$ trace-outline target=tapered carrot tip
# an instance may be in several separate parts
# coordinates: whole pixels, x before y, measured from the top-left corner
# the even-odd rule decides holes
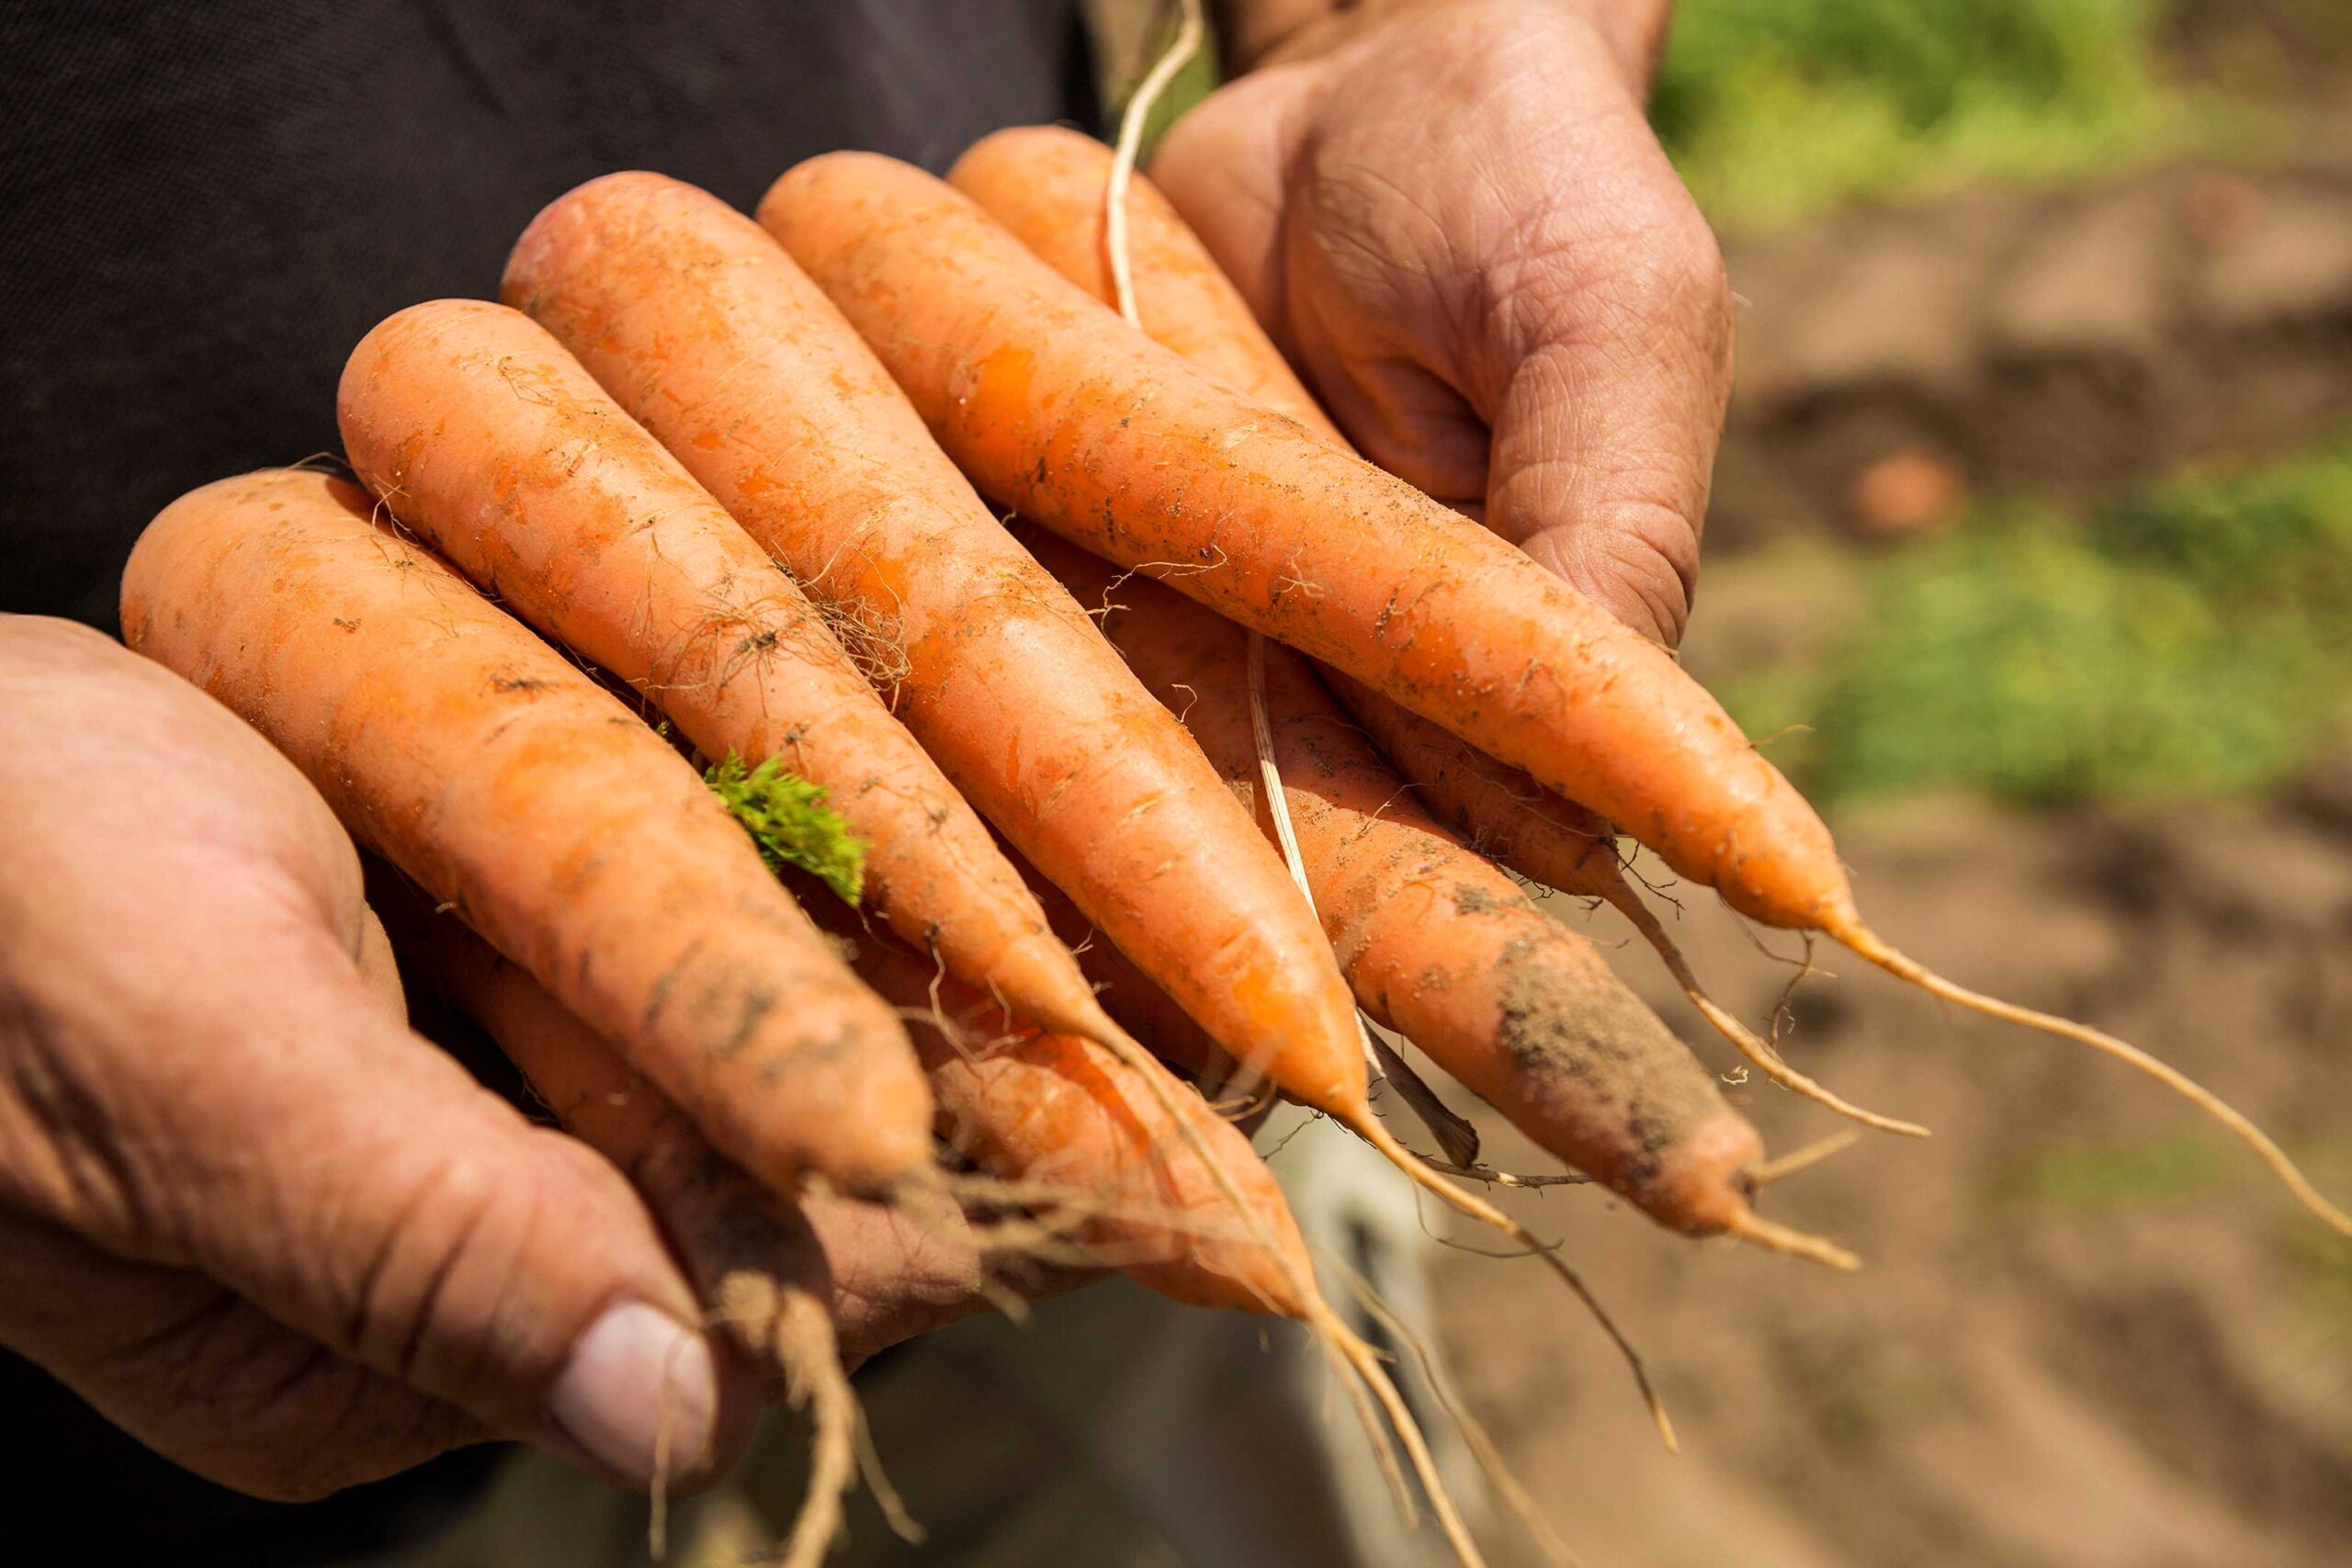
[[[1987,1016],[2067,1039],[2119,1059],[2183,1096],[2249,1145],[2307,1211],[2339,1234],[2352,1237],[2352,1217],[2320,1193],[2279,1146],[2247,1117],[2193,1079],[2140,1048],[2091,1026],[1974,992],[1932,972],[1877,938],[1849,906],[1823,926],[1825,932],[1874,965],[1947,1001]]]
[[[1741,1115],[1725,1109],[1712,1116],[1672,1144],[1646,1185],[1659,1192],[1663,1201],[1655,1212],[1681,1215],[1684,1229],[1698,1235],[1730,1230],[1748,1207],[1742,1173],[1763,1156],[1761,1137]]]
[[[1759,1135],[1741,1116],[1726,1111],[1679,1141],[1651,1179],[1666,1199],[1661,1210],[1689,1216],[1684,1228],[1694,1235],[1727,1235],[1773,1252],[1849,1271],[1860,1267],[1856,1256],[1828,1241],[1763,1218],[1752,1208],[1753,1176],[1763,1152]]]

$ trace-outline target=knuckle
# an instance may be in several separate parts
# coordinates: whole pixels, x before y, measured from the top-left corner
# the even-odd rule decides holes
[[[1655,193],[1641,205],[1645,208],[1620,235],[1627,283],[1649,319],[1670,321],[1687,328],[1712,328],[1730,302],[1725,263],[1714,233],[1679,186],[1670,192]]]
[[[1629,602],[1638,605],[1653,637],[1670,648],[1677,644],[1687,622],[1695,585],[1697,560],[1695,532],[1680,514],[1662,507],[1641,509],[1636,514],[1620,519],[1609,548],[1610,569]]]
[[[443,1150],[404,1182],[395,1185],[379,1207],[375,1234],[363,1241],[349,1294],[352,1313],[342,1339],[355,1357],[406,1383],[440,1387],[459,1386],[481,1376],[496,1355],[497,1332],[518,1284],[516,1258],[538,1212],[538,1184],[526,1177],[518,1180],[473,1150]]]

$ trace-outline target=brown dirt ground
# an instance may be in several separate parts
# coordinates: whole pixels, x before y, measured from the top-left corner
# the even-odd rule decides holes
[[[1592,1562],[1650,1564],[2312,1564],[2352,1561],[2352,1244],[2328,1241],[2227,1138],[2155,1086],[2067,1043],[1973,1020],[1825,953],[1837,977],[1808,980],[1797,1001],[1791,1057],[1860,1102],[1931,1124],[1926,1145],[1876,1136],[1770,1194],[1767,1212],[1854,1245],[1869,1261],[1853,1278],[1659,1232],[1623,1207],[1573,1188],[1521,1200],[1530,1221],[1560,1236],[1645,1348],[1683,1432],[1681,1457],[1660,1453],[1622,1371],[1550,1282],[1530,1269],[1450,1255],[1438,1273],[1439,1315],[1463,1384],[1556,1524]],[[1892,940],[1972,985],[2096,1021],[2159,1052],[2264,1121],[2338,1198],[2352,1194],[2352,759],[2270,806],[2009,818],[1964,802],[1927,802],[1838,826],[1866,908]],[[1678,926],[1702,976],[1748,1017],[1767,1014],[1788,976],[1713,899],[1690,898]],[[1758,1081],[1735,1092],[1779,1151],[1835,1130],[1832,1117]],[[1713,1063],[1734,1062],[1630,947],[1616,962]],[[1536,1158],[1487,1116],[1490,1158]],[[1565,910],[1598,939],[1618,940],[1611,919]],[[1498,1562],[1534,1561],[1498,1530]]]

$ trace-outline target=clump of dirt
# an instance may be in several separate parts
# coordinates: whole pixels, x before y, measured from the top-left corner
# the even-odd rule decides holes
[[[1782,1043],[1792,1060],[1862,1099],[1934,1127],[1927,1145],[1876,1137],[1762,1195],[1770,1212],[1860,1248],[1865,1271],[1838,1280],[1724,1243],[1684,1244],[1587,1187],[1518,1198],[1517,1212],[1542,1235],[1557,1235],[1648,1352],[1685,1439],[1679,1461],[1659,1454],[1605,1347],[1564,1321],[1546,1279],[1449,1253],[1438,1266],[1439,1313],[1464,1390],[1564,1534],[1593,1561],[1670,1564],[2305,1564],[2352,1561],[2352,1249],[2295,1211],[2253,1159],[2159,1089],[2087,1053],[1951,1010],[1825,953],[1835,974],[1801,987]],[[1862,897],[1889,938],[1973,985],[2098,1022],[2161,1054],[2263,1120],[2336,1197],[2352,1191],[2352,834],[2325,780],[2270,807],[2009,818],[1967,802],[1925,802],[1839,829]],[[1768,1015],[1801,952],[1793,939],[1765,933],[1773,963],[1713,900],[1686,890],[1677,933],[1730,1005]],[[1728,1090],[1783,1151],[1837,1129],[1831,1117],[1753,1078]],[[1619,968],[1711,1060],[1727,1055],[1630,947]],[[1534,1157],[1491,1117],[1480,1126],[1497,1163],[1531,1168]],[[1611,923],[1562,905],[1567,918],[1607,941]]]

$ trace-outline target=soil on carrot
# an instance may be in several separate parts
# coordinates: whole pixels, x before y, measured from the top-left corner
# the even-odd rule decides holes
[[[1649,1348],[1686,1441],[1679,1460],[1659,1456],[1606,1359],[1563,1333],[1547,1280],[1464,1255],[1442,1255],[1437,1314],[1462,1382],[1518,1472],[1590,1561],[1669,1564],[2313,1564],[2352,1557],[2352,1248],[2285,1202],[2254,1160],[2159,1089],[2086,1053],[1967,1017],[1824,953],[1837,974],[1802,986],[1782,1046],[1795,1063],[1934,1126],[1928,1144],[1873,1138],[1761,1195],[1768,1214],[1829,1233],[1864,1254],[1864,1273],[1838,1280],[1727,1245],[1672,1246],[1593,1188],[1502,1197],[1542,1232],[1560,1235]],[[1859,886],[1896,938],[1974,983],[2118,1028],[2209,1082],[2270,1125],[2333,1192],[2352,1190],[2352,752],[2257,806],[2006,815],[1976,803],[1923,798],[1837,824]],[[1767,960],[1710,897],[1693,895],[1674,928],[1733,1007],[1762,1017],[1795,971]],[[1838,1128],[1819,1111],[1755,1079],[1728,1091],[1783,1152]],[[1730,1059],[1630,950],[1619,969],[1726,1072]],[[1532,1169],[1535,1156],[1495,1117],[1480,1115],[1490,1159]],[[1571,923],[1611,941],[1614,923],[1555,902]],[[1498,1539],[1496,1562],[1530,1562]]]
[[[1583,1098],[1593,1103],[1592,1115],[1620,1120],[1630,1134],[1627,1164],[1616,1176],[1636,1190],[1656,1178],[1660,1161],[1673,1145],[1722,1110],[1707,1092],[1706,1080],[1674,1072],[1675,1052],[1660,1050],[1657,1025],[1621,990],[1612,995],[1575,982],[1555,964],[1527,963],[1531,944],[1512,943],[1500,957],[1506,978],[1498,1043],[1524,1074],[1566,1100]],[[1543,1162],[1519,1168],[1545,1169]]]

